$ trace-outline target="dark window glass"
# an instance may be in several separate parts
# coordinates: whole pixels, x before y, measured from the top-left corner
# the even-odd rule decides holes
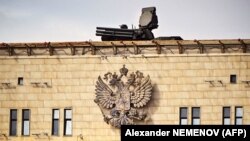
[[[230,75],[230,83],[236,83],[237,81],[237,76],[235,75]]]
[[[188,122],[187,117],[187,107],[181,107],[180,110],[180,125],[187,125]]]
[[[72,135],[72,110],[70,109],[65,109],[64,112],[64,135]]]
[[[53,109],[52,114],[52,135],[59,135],[59,109]]]
[[[224,107],[224,117],[230,117],[230,107]]]
[[[10,112],[10,131],[9,132],[10,136],[14,136],[17,135],[17,109],[11,109]]]
[[[29,135],[30,133],[30,119],[29,121],[30,114],[30,110],[28,109],[23,109],[22,112],[22,135]]]
[[[29,110],[24,110],[23,113],[23,119],[27,119],[28,121],[29,117]]]
[[[223,125],[230,125],[230,107],[223,107]]]
[[[199,125],[200,123],[200,108],[198,107],[193,107],[192,110],[192,125]]]
[[[192,108],[192,114],[194,118],[199,118],[200,116],[200,108],[199,107],[196,107]]]

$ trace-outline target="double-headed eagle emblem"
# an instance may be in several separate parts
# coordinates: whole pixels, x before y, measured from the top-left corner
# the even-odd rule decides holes
[[[147,114],[143,108],[147,105],[151,97],[152,92],[152,88],[151,81],[149,76],[144,77],[140,71],[133,72],[128,75],[128,69],[123,64],[123,68],[120,69],[120,74],[119,76],[115,73],[107,72],[102,79],[99,75],[96,85],[96,97],[94,101],[97,103],[101,110],[104,117],[104,121],[111,125],[119,128],[122,125],[130,125],[134,124],[134,120],[143,120],[146,118]]]

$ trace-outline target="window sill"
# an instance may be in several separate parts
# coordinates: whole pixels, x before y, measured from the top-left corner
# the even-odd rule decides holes
[[[73,135],[63,135],[63,137],[73,137]]]

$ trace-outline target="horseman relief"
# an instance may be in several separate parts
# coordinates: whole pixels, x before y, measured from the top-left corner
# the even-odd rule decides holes
[[[101,110],[104,117],[104,121],[112,126],[120,128],[121,125],[132,125],[137,120],[143,120],[146,118],[147,114],[145,110],[145,107],[150,100],[152,92],[152,88],[151,81],[149,76],[144,77],[140,71],[133,72],[128,75],[128,69],[124,66],[120,69],[120,73],[118,76],[115,72],[113,73],[109,72],[105,74],[103,78],[100,75],[96,83],[96,97],[94,101],[97,103]]]

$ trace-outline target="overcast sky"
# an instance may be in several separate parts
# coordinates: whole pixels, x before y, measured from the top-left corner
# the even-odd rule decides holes
[[[153,31],[156,37],[161,36],[180,36],[186,40],[201,39],[250,39],[250,0],[0,0],[0,42],[24,42],[67,41],[75,41],[100,40],[100,37],[95,36],[96,28],[97,26],[108,27],[118,27],[122,24],[127,24],[130,29],[132,25],[138,27],[139,17],[141,14],[141,9],[144,7],[155,6],[157,15],[158,15],[159,27]]]

